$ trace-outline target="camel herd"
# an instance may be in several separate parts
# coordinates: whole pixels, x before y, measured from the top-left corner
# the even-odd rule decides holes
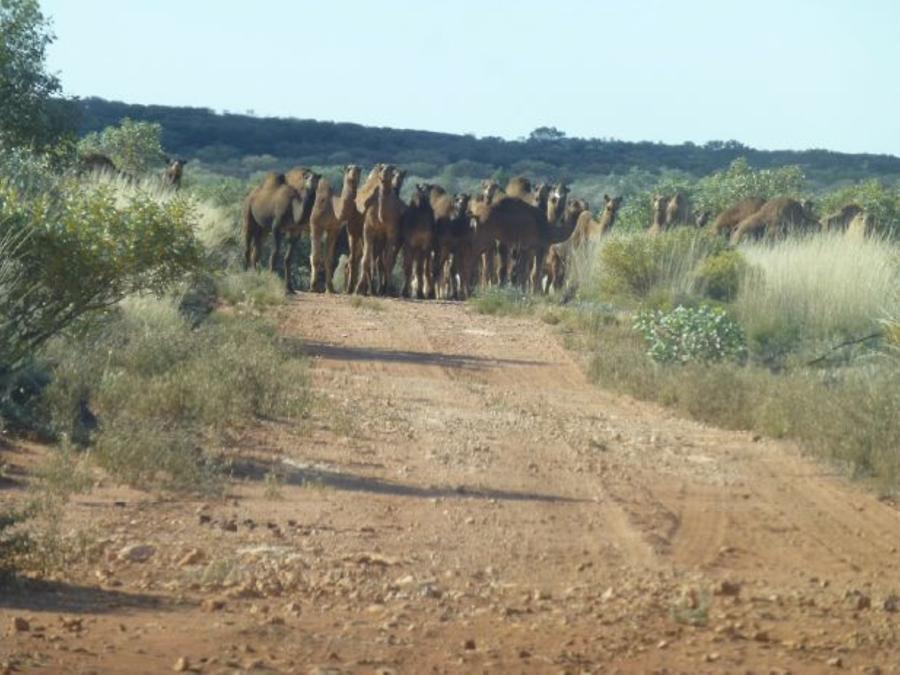
[[[399,195],[407,172],[391,165],[377,164],[363,181],[359,165],[345,166],[341,191],[337,195],[328,180],[307,168],[297,168],[285,174],[271,172],[247,197],[243,211],[246,268],[258,267],[262,240],[270,232],[274,240],[269,266],[275,272],[280,258],[288,292],[295,292],[290,266],[300,234],[308,232],[310,239],[310,290],[335,292],[334,278],[340,256],[345,255],[344,292],[366,294],[387,294],[396,259],[402,259],[404,297],[466,299],[475,286],[512,284],[540,293],[566,285],[566,271],[576,251],[611,231],[623,198],[604,196],[604,206],[595,219],[586,201],[570,197],[565,183],[533,185],[525,176],[511,179],[504,190],[493,180],[483,181],[477,195],[447,193],[439,184],[417,183],[407,204]],[[651,237],[679,224],[707,228],[736,244],[746,238],[780,237],[788,232],[816,228],[865,232],[870,226],[870,217],[854,203],[817,222],[811,214],[811,205],[782,196],[774,199],[746,198],[721,213],[709,224],[712,214],[705,211],[693,215],[684,193],[666,196],[657,194],[652,197],[652,220],[646,231]]]

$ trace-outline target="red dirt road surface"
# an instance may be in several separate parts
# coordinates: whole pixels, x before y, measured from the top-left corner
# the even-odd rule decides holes
[[[460,303],[369,300],[302,294],[282,312],[283,332],[304,340],[311,358],[312,414],[300,424],[269,421],[233,433],[234,477],[225,500],[172,499],[105,484],[67,506],[62,532],[84,532],[85,556],[44,583],[0,591],[0,672],[135,673],[183,672],[412,673],[745,673],[900,672],[900,515],[894,506],[841,477],[834,468],[803,457],[793,446],[679,419],[663,409],[608,393],[588,381],[577,354],[566,350],[559,329],[532,319],[482,317]],[[30,444],[4,452],[14,469],[26,471],[45,450]],[[20,480],[0,487],[0,501],[24,499]]]

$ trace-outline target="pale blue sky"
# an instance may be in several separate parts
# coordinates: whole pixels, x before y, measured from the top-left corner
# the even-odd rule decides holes
[[[821,147],[848,152],[900,153],[900,0],[606,1],[569,0],[504,2],[459,0],[455,2],[399,1],[376,2],[177,0],[42,0],[42,8],[53,20],[58,39],[49,52],[50,68],[60,72],[66,93],[141,103],[188,105],[272,115],[516,138],[541,125],[555,125],[570,135],[673,142],[735,139],[761,149]]]

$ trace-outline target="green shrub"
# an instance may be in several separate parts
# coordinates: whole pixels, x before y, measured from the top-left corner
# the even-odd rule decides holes
[[[533,313],[535,305],[535,299],[530,295],[517,288],[507,286],[503,287],[493,287],[481,292],[469,301],[477,313],[498,316],[518,316]]]
[[[123,298],[134,293],[162,293],[200,267],[203,255],[193,231],[195,214],[190,201],[178,197],[161,204],[148,196],[137,195],[121,206],[111,190],[101,188],[84,190],[75,185],[58,183],[40,176],[22,187],[0,176],[0,240],[3,244],[3,291],[0,295],[0,367],[12,371],[22,366],[47,340],[110,309]]]
[[[249,271],[247,272],[233,272],[227,273],[217,278],[216,285],[219,295],[225,302],[236,305],[244,304],[256,307],[272,306],[284,303],[285,299],[284,282],[276,275],[267,271],[259,272]]]
[[[746,351],[744,336],[739,326],[721,309],[708,306],[693,308],[679,306],[670,312],[663,312],[658,310],[641,312],[635,319],[634,326],[641,333],[649,348],[647,353],[657,363],[677,363],[737,360],[743,357]]]
[[[747,265],[743,257],[738,251],[726,250],[702,260],[695,273],[695,277],[699,290],[705,297],[722,302],[729,302],[736,298],[742,278],[747,270]]]
[[[655,237],[649,237],[643,234],[626,234],[611,237],[601,244],[596,273],[599,277],[596,285],[602,295],[606,297],[641,301],[659,293],[676,298],[695,294],[696,281],[693,272],[701,260],[726,250],[726,243],[704,232],[685,228],[678,228]]]
[[[48,356],[55,364],[54,379],[44,395],[45,407],[57,433],[73,437],[84,436],[85,404],[98,422],[90,436],[98,463],[116,477],[136,485],[178,489],[214,489],[221,481],[220,462],[211,450],[221,442],[221,431],[248,423],[260,417],[301,417],[308,407],[305,361],[296,345],[279,337],[272,326],[260,319],[244,315],[230,317],[215,315],[194,329],[173,302],[147,299],[126,302],[119,316],[77,341],[57,340],[48,347]]]
[[[166,158],[161,145],[162,127],[159,123],[136,121],[125,117],[118,126],[111,126],[98,133],[94,132],[88,134],[78,142],[78,153],[82,155],[97,153],[110,157],[119,170],[135,175],[139,175],[153,169],[160,168]]]

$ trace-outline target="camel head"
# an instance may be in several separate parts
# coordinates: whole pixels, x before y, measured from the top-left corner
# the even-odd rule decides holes
[[[709,210],[702,210],[696,214],[695,219],[695,225],[699,228],[704,228],[708,224],[712,214]]]
[[[414,187],[414,191],[410,201],[410,206],[417,207],[421,207],[426,205],[430,205],[430,200],[432,185],[425,183],[417,183]]]
[[[344,185],[354,189],[358,187],[361,175],[361,169],[358,165],[352,164],[347,164],[344,169]]]
[[[669,198],[656,192],[652,198],[652,208],[653,216],[652,225],[656,225],[660,227],[664,226],[666,214]]]
[[[482,181],[481,185],[485,202],[489,204],[492,202],[499,189],[499,184],[495,181],[491,179],[487,179]]]
[[[547,219],[553,224],[557,223],[565,211],[569,189],[564,183],[560,182],[552,190],[548,198],[547,211]]]
[[[396,195],[399,196],[402,188],[403,183],[407,175],[407,171],[393,167],[393,174],[391,180],[391,185]]]
[[[457,217],[468,212],[470,200],[470,195],[466,193],[459,193],[454,196],[453,205],[454,211]]]

